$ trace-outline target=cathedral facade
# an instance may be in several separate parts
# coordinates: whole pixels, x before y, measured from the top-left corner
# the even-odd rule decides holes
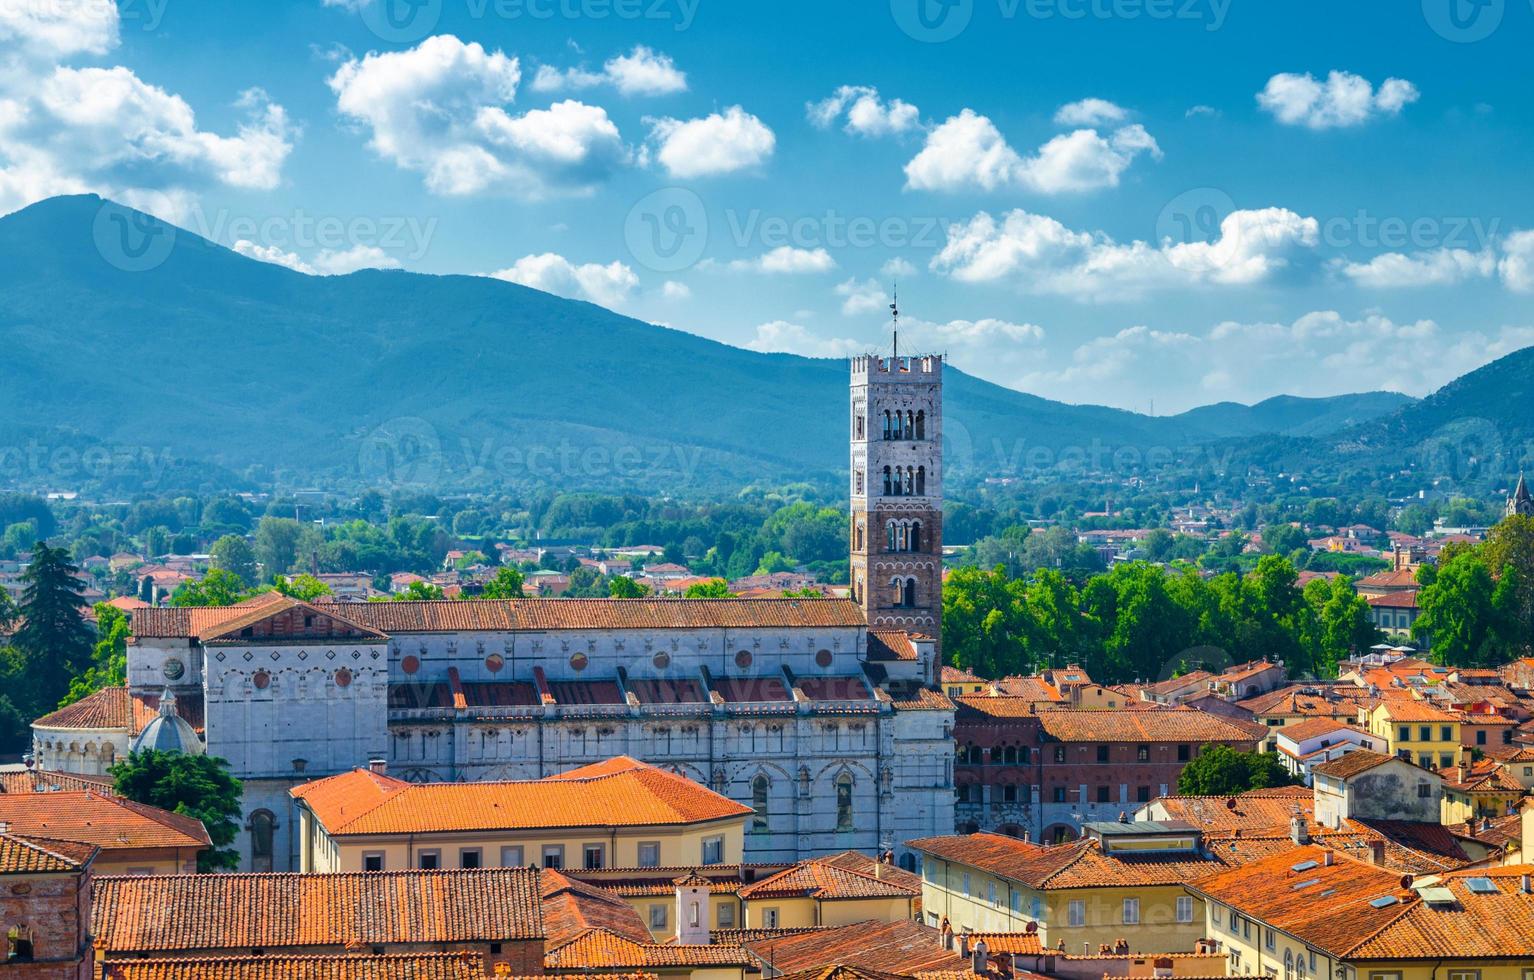
[[[245,786],[246,823],[239,845],[246,871],[296,868],[295,816],[289,790],[307,780],[370,765],[416,782],[537,778],[623,754],[662,765],[753,808],[744,852],[748,861],[791,861],[853,848],[871,853],[954,829],[953,704],[937,690],[940,595],[940,361],[858,358],[853,360],[853,467],[889,475],[889,493],[852,495],[854,599],[552,599],[305,603],[270,592],[233,607],[141,609],[134,612],[126,687],[92,696],[125,703],[103,733],[99,706],[83,702],[34,724],[34,753],[39,767],[69,771],[109,764],[170,692],[175,710],[201,731],[207,753],[227,760]],[[868,419],[877,418],[879,439],[868,439]]]

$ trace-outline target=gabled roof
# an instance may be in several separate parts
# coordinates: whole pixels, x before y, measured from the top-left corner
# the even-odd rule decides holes
[[[1344,779],[1350,778],[1377,767],[1395,761],[1410,765],[1416,765],[1407,760],[1362,749],[1349,752],[1339,758],[1315,765],[1311,771],[1317,774]]]
[[[112,777],[59,772],[49,770],[29,769],[17,772],[0,772],[0,793],[11,793],[15,794],[89,790],[104,795],[115,795]]]
[[[669,943],[637,942],[603,929],[590,929],[557,948],[550,948],[544,958],[544,969],[563,972],[598,970],[642,971],[684,967],[748,967],[756,965],[743,947],[717,944],[709,945],[688,945]]]
[[[135,736],[158,715],[160,694],[132,694],[124,685],[99,689],[76,702],[45,715],[32,722],[33,726],[48,729],[104,731],[123,731]],[[204,728],[204,700],[201,693],[190,693],[176,697],[176,713],[198,731]]]
[[[600,929],[638,943],[651,943],[651,936],[636,910],[619,895],[598,886],[574,880],[555,870],[545,869],[541,872],[540,887],[547,945],[551,950],[572,941],[592,929]]]
[[[83,871],[99,851],[93,844],[8,833],[0,834],[0,875],[19,874],[69,873]]]
[[[1409,697],[1386,698],[1375,710],[1385,712],[1392,721],[1401,722],[1458,723],[1461,716],[1451,711],[1438,708],[1426,702]]]
[[[909,633],[903,630],[869,628],[868,659],[875,661],[917,661],[918,651]]]
[[[102,980],[485,980],[484,956],[470,953],[397,953],[380,955],[358,954],[323,956],[238,956],[207,958],[113,960],[102,964]]]
[[[15,833],[95,844],[108,854],[114,851],[147,848],[205,848],[211,846],[210,838],[201,821],[195,818],[138,803],[119,797],[87,790],[0,795],[0,822],[7,822]]]
[[[753,810],[677,774],[625,757],[617,758],[540,780],[414,784],[361,769],[307,783],[292,789],[291,796],[304,802],[332,836],[567,827],[618,827],[682,825],[746,816]]]
[[[1058,741],[1132,743],[1145,742],[1248,743],[1266,736],[1266,727],[1226,718],[1195,709],[1171,708],[1085,710],[1060,709],[1040,710],[1038,716],[1045,735]]]
[[[1297,744],[1312,738],[1325,736],[1338,731],[1355,732],[1362,735],[1369,734],[1359,729],[1335,718],[1311,717],[1292,725],[1286,725],[1276,730],[1275,736],[1285,737]]]
[[[540,907],[538,872],[529,868],[464,871],[414,871],[329,874],[233,874],[97,878],[94,882],[91,933],[108,954],[189,952],[255,948],[274,950],[319,946],[418,944],[543,940],[544,928]]]
[[[1101,887],[1174,885],[1220,872],[1226,867],[1221,861],[1196,851],[1134,853],[1130,852],[1104,853],[1098,840],[1084,839],[1057,845],[1041,845],[998,834],[982,833],[920,839],[907,842],[909,848],[955,863],[966,865],[1043,890]]]
[[[836,928],[783,931],[761,938],[743,940],[746,947],[757,960],[783,973],[796,973],[823,969],[837,964],[856,964],[858,969],[894,973],[909,976],[920,970],[965,969],[969,960],[943,948],[938,931],[915,921],[904,919],[888,923],[869,921]]]
[[[749,900],[772,898],[803,897],[822,900],[890,898],[895,899],[920,897],[920,889],[846,868],[824,861],[811,860],[802,862],[779,873],[739,889],[737,893],[742,899]]]

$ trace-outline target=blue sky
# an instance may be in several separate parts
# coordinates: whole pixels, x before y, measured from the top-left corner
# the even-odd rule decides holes
[[[272,0],[0,0],[0,212],[55,193],[93,190],[148,209],[253,256],[324,275],[376,264],[425,272],[498,275],[737,345],[831,357],[887,343],[887,286],[900,280],[904,347],[944,350],[961,369],[1046,397],[1170,413],[1207,402],[1388,388],[1419,394],[1534,338],[1534,213],[1529,0],[1407,0],[1395,5],[1207,0],[892,0],[750,3],[733,0]]]

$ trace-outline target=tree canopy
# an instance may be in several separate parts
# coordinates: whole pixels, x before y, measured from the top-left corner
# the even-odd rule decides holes
[[[199,819],[206,827],[214,848],[199,854],[198,872],[231,870],[239,866],[239,854],[231,845],[237,836],[242,809],[243,784],[229,773],[229,765],[225,760],[205,755],[191,755],[149,749],[133,753],[110,768],[116,792],[128,799]]]
[[[1273,753],[1241,752],[1224,745],[1209,745],[1182,769],[1176,791],[1181,795],[1232,795],[1251,790],[1297,785],[1298,781],[1280,764]]]

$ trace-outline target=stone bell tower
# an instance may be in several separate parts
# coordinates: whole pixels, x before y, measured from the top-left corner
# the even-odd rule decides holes
[[[942,550],[942,359],[940,355],[898,356],[863,355],[851,358],[851,487],[851,581],[853,593],[871,626],[902,629],[940,639]]]

